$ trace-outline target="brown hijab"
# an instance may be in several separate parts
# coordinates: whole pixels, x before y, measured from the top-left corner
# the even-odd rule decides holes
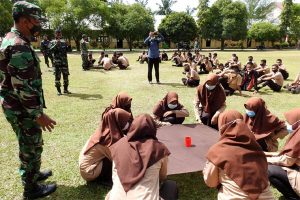
[[[289,124],[293,125],[293,131],[289,138],[286,142],[285,145],[280,153],[281,155],[284,154],[285,154],[293,158],[300,158],[300,108],[296,108],[292,110],[285,113],[284,114],[286,119]]]
[[[146,114],[142,114],[134,119],[127,135],[127,137],[124,137],[116,143],[110,147],[112,158],[115,164],[119,178],[124,189],[126,193],[137,183],[143,178],[147,168],[151,166],[166,156],[168,156],[170,153],[166,146],[162,143],[157,140],[156,135],[156,128],[155,123],[150,115]]]
[[[169,103],[176,101],[177,105],[178,106],[174,109],[172,109],[173,110],[179,110],[183,108],[183,107],[178,101],[178,94],[175,92],[168,92],[166,96],[160,101],[157,104],[154,108],[153,110],[153,114],[161,118],[163,117],[164,113],[171,110],[169,107],[168,106]]]
[[[226,96],[223,87],[219,84],[218,77],[216,74],[209,74],[205,83],[204,84],[200,84],[197,88],[196,95],[197,100],[199,100],[204,109],[205,112],[210,114],[214,114],[225,102],[226,100]],[[211,85],[216,85],[216,87],[211,91],[208,90],[205,85],[207,84],[208,81],[210,84]]]
[[[221,136],[218,142],[210,148],[207,155],[207,159],[220,169],[224,170],[225,174],[237,184],[249,197],[252,200],[258,199],[259,195],[265,190],[268,185],[268,178],[267,171],[268,167],[266,158],[258,143],[256,141],[253,135],[245,123],[242,121],[243,117],[239,112],[233,110],[229,110],[220,114],[218,124]]]
[[[109,110],[117,108],[121,108],[132,114],[131,109],[131,104],[132,98],[125,92],[120,92],[113,100],[110,106],[106,108],[104,112],[102,114],[102,120],[104,116]]]
[[[103,120],[101,121],[101,125],[97,128],[94,134],[90,137],[89,142],[84,153],[85,154],[94,146],[99,143],[100,144],[109,147],[123,137],[122,129],[124,128],[126,124],[130,121],[131,115],[130,113],[122,109],[118,108],[117,108],[107,112],[104,116]]]
[[[256,139],[257,140],[265,138],[271,134],[271,133],[277,129],[286,127],[284,121],[282,121],[277,117],[270,112],[266,107],[265,102],[263,99],[256,97],[251,97],[244,105],[246,109],[250,110],[255,112],[255,117],[251,118],[247,115],[244,116],[244,120],[245,122],[253,133]]]

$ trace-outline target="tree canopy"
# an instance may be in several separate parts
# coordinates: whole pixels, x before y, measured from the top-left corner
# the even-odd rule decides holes
[[[166,38],[171,40],[176,43],[181,42],[189,42],[195,38],[198,34],[198,30],[197,25],[193,17],[184,12],[173,12],[165,17],[162,21],[158,28],[159,32],[161,32]]]
[[[254,39],[254,40],[262,43],[265,41],[271,41],[273,42],[279,39],[280,37],[280,32],[279,27],[269,22],[260,22],[253,24],[253,25],[249,31],[248,34],[249,38]]]
[[[161,15],[167,15],[173,12],[171,8],[177,1],[175,0],[161,0],[161,4],[157,3],[157,4],[159,7],[159,8],[156,12],[156,14]]]

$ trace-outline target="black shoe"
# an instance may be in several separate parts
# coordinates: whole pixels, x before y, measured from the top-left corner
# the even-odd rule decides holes
[[[57,94],[58,96],[62,95],[61,90],[61,88],[60,87],[56,87],[57,89]]]
[[[63,94],[60,92],[58,92],[57,95],[60,96]]]
[[[37,181],[42,181],[47,179],[49,177],[53,175],[51,174],[53,174],[51,170],[46,170],[44,171],[43,171],[39,173],[39,178],[38,176]]]
[[[50,184],[46,185],[42,184],[37,184],[35,188],[31,190],[25,190],[23,194],[24,200],[30,200],[39,198],[44,197],[45,197],[56,191],[57,186],[55,185],[57,184]]]
[[[72,94],[70,91],[66,90],[64,90],[64,94]]]
[[[161,84],[161,82],[159,81],[157,81],[157,84]]]

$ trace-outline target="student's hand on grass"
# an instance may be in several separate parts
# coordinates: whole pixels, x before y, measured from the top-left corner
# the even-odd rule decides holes
[[[168,111],[164,113],[163,117],[166,117],[174,113],[172,112],[174,111]]]
[[[36,120],[37,123],[42,127],[43,131],[49,130],[47,131],[51,132],[54,128],[54,125],[56,125],[56,121],[55,121],[45,114],[43,114],[39,116]]]

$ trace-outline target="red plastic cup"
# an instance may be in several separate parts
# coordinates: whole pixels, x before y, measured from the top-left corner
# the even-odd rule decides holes
[[[192,142],[192,138],[190,136],[186,136],[185,139],[185,146],[187,147],[191,147]]]

